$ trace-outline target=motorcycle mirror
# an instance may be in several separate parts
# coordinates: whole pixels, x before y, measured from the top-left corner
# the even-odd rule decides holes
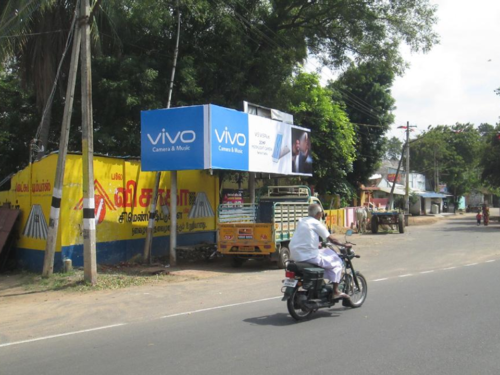
[[[351,236],[353,233],[354,232],[350,229],[346,231],[345,235],[347,236]]]

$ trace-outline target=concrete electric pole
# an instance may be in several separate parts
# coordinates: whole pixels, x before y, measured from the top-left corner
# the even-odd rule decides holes
[[[47,277],[53,274],[54,262],[58,232],[58,227],[60,215],[60,210],[66,160],[71,119],[72,114],[78,64],[80,53],[81,36],[79,24],[75,23],[73,31],[73,43],[65,102],[59,145],[59,151],[54,184],[49,223],[42,276]],[[79,9],[75,9],[75,19],[79,19]]]
[[[406,153],[406,180],[405,201],[405,214],[408,215],[409,213],[409,185],[410,163],[410,147],[409,140],[410,126],[409,122],[407,122],[406,133],[406,146],[407,144]]]
[[[410,144],[409,140],[411,128],[416,128],[416,126],[414,125],[410,125],[408,121],[406,126],[400,126],[397,128],[401,129],[405,129],[406,131],[406,180],[405,185],[406,183],[405,192],[405,203],[404,207],[405,213],[407,216],[409,213],[409,185],[410,163]]]
[[[89,0],[81,0],[81,14],[82,18],[81,31],[81,74],[82,96],[82,151],[83,173],[83,225],[84,259],[84,279],[93,285],[97,284],[96,241],[95,207],[94,190],[93,147],[93,124],[92,95],[91,64],[91,54],[90,25],[89,21],[90,15],[90,9]]]

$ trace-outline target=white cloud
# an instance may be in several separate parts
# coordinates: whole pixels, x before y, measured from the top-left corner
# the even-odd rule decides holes
[[[439,6],[438,13],[439,21],[436,29],[442,41],[427,54],[411,54],[406,49],[402,52],[411,65],[403,77],[397,78],[393,87],[392,94],[396,100],[396,122],[393,128],[408,121],[412,124],[418,125],[419,130],[425,130],[429,124],[436,125],[441,124],[452,125],[458,122],[479,124],[485,122],[493,124],[499,121],[500,111],[500,96],[495,95],[494,90],[500,87],[500,0],[477,0],[473,2],[466,0],[442,0],[434,2]],[[402,136],[402,130],[392,130],[391,135]]]

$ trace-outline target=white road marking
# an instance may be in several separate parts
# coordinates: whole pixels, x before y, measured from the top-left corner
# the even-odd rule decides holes
[[[496,260],[490,260],[486,261],[486,263],[496,262],[494,261]]]
[[[28,343],[56,338],[61,337],[78,334],[101,330],[106,329],[122,326],[126,325],[126,323],[118,323],[120,324],[116,324],[105,326],[99,327],[83,330],[78,331],[70,332],[48,336],[32,339],[14,342],[10,343],[0,344],[0,348],[5,347]]]
[[[428,270],[430,271],[425,271],[419,272],[422,274],[432,273],[435,271],[433,270]]]
[[[412,276],[414,274],[403,274],[405,275],[401,275],[397,276],[400,277],[400,278]]]
[[[388,280],[388,278],[383,278],[379,279],[373,280],[373,282],[384,281],[384,280]]]
[[[465,265],[466,267],[471,266],[477,265],[479,263],[473,263]]]
[[[442,269],[444,270],[448,270],[455,269],[458,267],[449,267],[447,268]]]
[[[197,313],[210,311],[220,309],[238,306],[255,303],[268,301],[282,298],[282,296],[277,296],[279,297],[273,297],[262,299],[238,303],[219,306],[204,309],[196,310],[185,312],[162,316],[161,319],[169,318],[186,315],[189,315]]]

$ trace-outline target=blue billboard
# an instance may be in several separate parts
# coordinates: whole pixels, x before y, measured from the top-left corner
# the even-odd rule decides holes
[[[210,105],[210,136],[211,158],[211,167],[217,169],[224,169],[248,171],[249,167],[249,146],[248,123],[248,115],[245,113],[213,105]]]
[[[310,130],[271,119],[253,115],[214,105],[197,106],[145,111],[141,112],[141,165],[143,171],[158,171],[216,169],[309,176],[313,175]]]
[[[206,106],[193,106],[168,109],[141,111],[141,170],[148,171],[189,170],[205,169],[207,167],[205,154],[206,150],[207,126]]]

